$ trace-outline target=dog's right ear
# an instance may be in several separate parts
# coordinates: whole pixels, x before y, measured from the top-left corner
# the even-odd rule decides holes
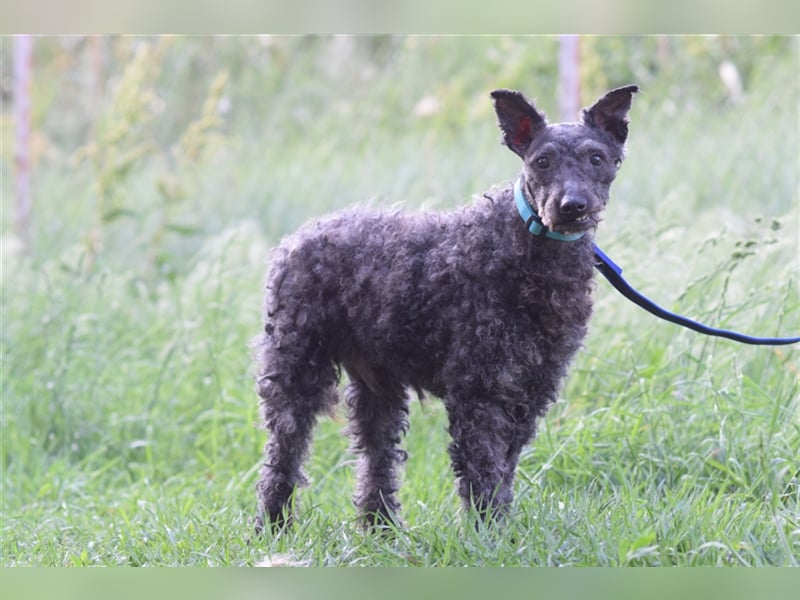
[[[537,111],[533,104],[520,92],[506,89],[499,89],[491,92],[498,120],[498,124],[503,134],[503,140],[506,146],[518,155],[524,157],[525,152],[533,139],[546,125],[545,115]]]

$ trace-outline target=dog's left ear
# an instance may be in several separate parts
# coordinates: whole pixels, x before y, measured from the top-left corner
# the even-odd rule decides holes
[[[538,112],[534,106],[521,92],[503,89],[499,89],[491,92],[498,120],[498,124],[503,134],[503,140],[506,146],[518,155],[523,158],[525,153],[533,138],[546,127],[545,115]]]
[[[619,143],[624,144],[628,134],[628,123],[627,116],[631,107],[633,95],[639,91],[638,85],[629,85],[609,91],[592,106],[583,110],[583,121],[586,126],[607,130]]]

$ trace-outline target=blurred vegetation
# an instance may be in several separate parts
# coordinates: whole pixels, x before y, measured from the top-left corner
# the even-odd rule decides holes
[[[519,87],[545,102],[553,99],[557,81],[556,61],[558,38],[537,36],[354,36],[242,36],[145,38],[127,37],[79,37],[39,38],[36,45],[36,125],[61,152],[70,152],[90,140],[100,112],[113,109],[109,101],[128,67],[143,59],[152,71],[150,110],[159,112],[157,138],[164,147],[176,139],[201,108],[208,86],[220,71],[230,72],[224,109],[228,133],[257,137],[266,131],[278,142],[294,141],[305,127],[317,125],[320,119],[347,117],[357,108],[360,123],[353,123],[352,138],[364,137],[364,129],[389,129],[389,135],[417,128],[461,126],[476,118],[474,102],[484,103],[486,90],[504,86]],[[687,36],[601,37],[583,36],[582,45],[584,100],[586,104],[607,88],[633,81],[661,95],[668,90],[673,99],[692,97],[722,106],[729,95],[717,72],[723,60],[736,64],[746,90],[777,63],[794,60],[798,41],[793,36]],[[431,94],[445,107],[421,124],[411,109],[421,97]],[[9,101],[11,69],[4,69],[3,94]],[[10,37],[2,39],[9,64]]]
[[[497,543],[454,521],[456,503],[447,462],[444,415],[438,402],[414,407],[407,446],[410,456],[403,495],[411,528],[395,541],[365,537],[354,527],[348,496],[353,481],[340,420],[326,421],[319,428],[299,532],[247,545],[263,433],[258,431],[247,344],[260,328],[261,285],[268,248],[301,223],[348,204],[449,209],[518,172],[518,158],[501,147],[488,92],[500,86],[521,89],[556,119],[558,38],[518,36],[362,36],[132,37],[38,37],[34,48],[33,250],[21,254],[13,228],[13,134],[9,36],[2,43],[2,222],[2,460],[3,564],[251,564],[274,552],[306,564],[792,564],[800,563],[798,386],[797,349],[746,348],[679,330],[645,315],[600,283],[590,336],[559,402],[542,422],[538,440],[523,456],[513,534]],[[631,113],[630,147],[597,238],[632,282],[666,306],[717,325],[760,335],[796,335],[800,327],[798,236],[798,37],[663,36],[659,37],[581,37],[582,104],[612,87],[633,82],[642,86]]]

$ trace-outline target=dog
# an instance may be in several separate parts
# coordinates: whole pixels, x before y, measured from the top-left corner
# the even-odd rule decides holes
[[[310,224],[284,239],[272,254],[266,285],[263,333],[255,340],[256,386],[268,439],[258,485],[257,533],[268,523],[280,529],[292,520],[296,490],[306,482],[303,469],[317,417],[335,408],[341,369],[348,375],[345,396],[352,449],[358,456],[355,502],[369,528],[399,523],[398,469],[407,456],[400,443],[408,427],[409,390],[440,397],[447,411],[451,441],[448,449],[462,503],[485,520],[503,516],[512,502],[514,478],[521,449],[535,437],[536,422],[556,399],[572,359],[583,343],[592,310],[593,236],[625,153],[629,111],[638,86],[630,85],[611,90],[582,112],[580,122],[548,124],[544,115],[519,91],[500,89],[491,93],[504,144],[523,161],[518,180],[494,187],[468,206],[449,212],[410,214],[352,209]]]

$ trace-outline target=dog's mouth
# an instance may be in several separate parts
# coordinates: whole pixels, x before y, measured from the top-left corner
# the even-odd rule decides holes
[[[550,229],[559,233],[568,234],[582,233],[595,228],[600,220],[598,213],[588,213],[570,220],[566,220],[562,219],[549,225]]]

